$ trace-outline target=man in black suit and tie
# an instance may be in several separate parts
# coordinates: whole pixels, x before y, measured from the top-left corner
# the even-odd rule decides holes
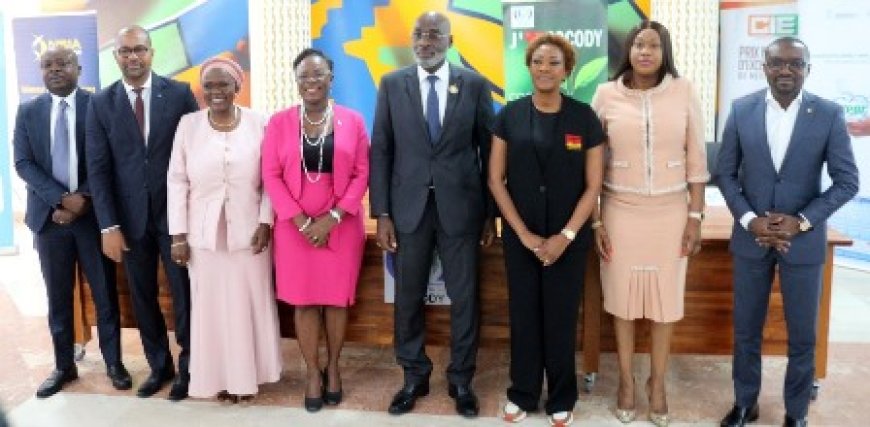
[[[176,341],[181,348],[178,363],[179,372],[168,395],[171,401],[187,398],[189,347],[190,290],[187,270],[171,260],[166,208],[166,180],[168,165],[177,124],[183,115],[197,110],[198,106],[188,85],[170,80],[152,73],[151,64],[154,53],[148,32],[137,25],[121,29],[116,38],[114,55],[123,77],[92,97],[87,118],[87,147],[88,172],[95,209],[102,235],[102,251],[115,262],[124,262],[134,311],[151,373],[137,391],[139,397],[150,397],[176,376],[167,337],[166,326],[158,302],[157,264],[160,258],[169,282],[173,305]]]
[[[76,379],[78,375],[74,360],[73,294],[76,262],[81,266],[89,283],[96,306],[100,347],[107,366],[107,373],[116,389],[130,389],[131,377],[121,362],[119,313],[113,265],[101,254],[98,227],[90,201],[90,193],[84,158],[85,132],[85,117],[90,94],[76,87],[81,68],[76,54],[68,48],[54,46],[42,54],[40,61],[45,86],[49,92],[21,105],[18,110],[13,140],[15,168],[27,187],[26,225],[32,230],[47,291],[49,312],[48,319],[54,348],[55,369],[37,390],[36,397],[45,398],[57,393],[67,383]]]
[[[395,343],[397,360],[404,370],[404,385],[391,402],[388,413],[401,414],[411,411],[417,398],[428,394],[432,362],[424,352],[425,332],[424,304],[433,252],[436,248],[442,261],[447,292],[451,302],[451,360],[447,370],[450,396],[455,399],[457,412],[467,417],[476,417],[480,408],[471,388],[479,337],[478,273],[478,243],[491,244],[494,232],[491,216],[493,204],[486,190],[486,169],[491,137],[489,128],[493,113],[489,84],[478,73],[446,63],[444,54],[452,44],[449,20],[440,13],[426,12],[417,19],[412,35],[416,63],[384,76],[380,84],[372,138],[370,185],[371,214],[377,218],[377,238],[379,247],[396,254]]]

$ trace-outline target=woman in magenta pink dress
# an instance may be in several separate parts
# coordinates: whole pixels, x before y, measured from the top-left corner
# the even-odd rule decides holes
[[[263,181],[277,216],[274,227],[274,240],[277,298],[294,306],[296,334],[307,368],[304,408],[312,412],[319,410],[323,404],[339,404],[342,397],[338,361],[344,338],[348,307],[353,304],[365,241],[361,200],[367,188],[369,156],[369,142],[362,117],[356,112],[332,103],[329,94],[333,77],[331,60],[318,50],[306,48],[293,62],[302,104],[275,114],[267,125],[263,148]],[[328,358],[325,370],[321,371],[318,355],[319,333],[325,323]]]

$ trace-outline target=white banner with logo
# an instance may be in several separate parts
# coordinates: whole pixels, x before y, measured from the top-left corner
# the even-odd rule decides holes
[[[721,140],[722,131],[733,100],[767,86],[762,68],[765,47],[774,39],[784,36],[798,36],[800,22],[795,1],[748,0],[742,1],[732,1],[720,0],[720,23],[719,86],[717,125],[717,140]]]
[[[853,238],[856,243],[851,247],[837,249],[837,263],[870,269],[870,185],[870,79],[870,45],[865,38],[870,20],[870,1],[837,0],[815,1],[802,0],[797,3],[801,22],[801,36],[811,51],[811,70],[806,83],[807,90],[838,103],[844,108],[846,119],[852,138],[852,145],[860,174],[861,188],[857,197],[846,205],[832,217],[829,225]]]

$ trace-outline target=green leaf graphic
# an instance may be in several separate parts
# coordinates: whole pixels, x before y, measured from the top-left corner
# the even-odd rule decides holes
[[[607,67],[607,56],[602,56],[587,62],[578,72],[574,80],[574,91],[575,91],[582,87],[590,84],[596,81],[598,77]]]

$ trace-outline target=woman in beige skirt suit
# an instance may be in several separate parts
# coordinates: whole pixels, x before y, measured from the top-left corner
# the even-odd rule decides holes
[[[604,126],[608,141],[604,185],[598,217],[594,219],[597,248],[602,258],[601,273],[605,309],[614,316],[620,374],[616,414],[621,421],[627,423],[635,419],[635,387],[632,367],[635,319],[651,319],[651,360],[650,377],[646,383],[651,422],[663,427],[669,423],[665,386],[665,378],[673,325],[682,318],[687,257],[700,250],[700,225],[703,218],[704,186],[708,179],[700,104],[689,81],[679,77],[674,65],[671,42],[667,29],[658,23],[645,21],[631,31],[627,40],[624,58],[612,81],[599,86],[592,105]]]

